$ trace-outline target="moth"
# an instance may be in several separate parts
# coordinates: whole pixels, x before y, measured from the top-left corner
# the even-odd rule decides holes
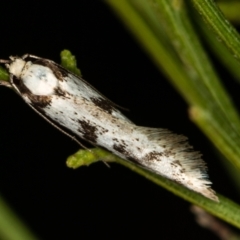
[[[54,62],[50,60],[27,54],[21,57],[15,57],[11,56],[9,60],[1,60],[0,62],[4,63],[10,74],[10,82],[1,81],[0,84],[14,89],[32,109],[53,125],[77,141],[80,138],[90,143],[104,148],[124,159],[128,161],[132,161],[153,172],[177,182],[192,190],[201,194],[215,201],[219,201],[214,191],[210,188],[211,183],[206,172],[207,168],[199,152],[194,151],[191,146],[186,142],[187,138],[183,136],[174,134],[165,129],[144,127],[138,126],[133,123],[118,110],[113,103],[101,94],[82,78],[75,75]]]

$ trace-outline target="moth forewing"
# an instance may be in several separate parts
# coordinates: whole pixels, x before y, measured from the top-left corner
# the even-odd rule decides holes
[[[219,200],[211,188],[206,171],[207,169],[199,153],[192,150],[192,147],[188,145],[185,137],[174,134],[169,131],[164,129],[147,128],[137,126],[125,117],[120,111],[115,108],[114,104],[97,91],[89,84],[81,78],[71,73],[52,61],[35,56],[26,54],[22,58],[16,57],[10,57],[10,60],[0,62],[5,63],[10,75],[10,84],[33,109],[58,129],[66,133],[64,129],[67,129],[72,133],[67,135],[73,138],[81,138],[91,143],[105,148],[122,158],[137,163],[155,173],[159,174],[177,182],[215,201]],[[1,84],[8,86],[9,84]]]

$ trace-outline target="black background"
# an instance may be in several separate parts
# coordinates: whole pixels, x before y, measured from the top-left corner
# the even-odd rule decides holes
[[[27,106],[12,90],[1,87],[0,95],[0,193],[18,215],[40,239],[126,239],[144,237],[148,239],[217,239],[212,233],[198,226],[189,210],[190,204],[125,168],[112,163],[110,170],[102,162],[75,170],[66,168],[65,159],[80,148],[77,144],[47,123]],[[30,53],[59,62],[59,52],[65,48],[71,50],[76,56],[84,78],[110,99],[122,106],[129,108],[130,112],[124,113],[135,123],[143,126],[167,128],[175,132],[188,136],[195,149],[201,151],[209,167],[209,173],[215,190],[224,195],[238,201],[239,199],[226,174],[212,145],[188,118],[188,107],[176,91],[154,65],[132,36],[106,5],[100,1],[81,0],[76,3],[71,1],[61,1],[56,5],[41,1],[12,1],[2,4],[0,17],[1,45],[0,58],[5,59],[10,55],[19,55]],[[227,76],[227,88],[232,92],[236,105],[240,104],[237,96],[239,85],[229,78],[227,73],[222,70],[222,76]]]

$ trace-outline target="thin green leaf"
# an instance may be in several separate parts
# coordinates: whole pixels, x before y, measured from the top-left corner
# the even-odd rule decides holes
[[[229,21],[233,23],[238,24],[240,23],[240,13],[239,15],[240,4],[239,0],[229,0],[225,1],[218,1],[217,4],[225,16]]]
[[[7,205],[0,196],[0,239],[15,240],[35,240],[37,239],[27,228],[23,223],[22,221],[17,218],[17,217]]]
[[[5,68],[4,69],[1,65],[0,67],[0,80],[3,81],[9,81],[9,75]]]
[[[184,2],[180,1],[154,1],[150,0],[128,1],[124,0],[120,1],[109,0],[105,1],[114,9],[127,25],[157,64],[170,78],[172,82],[180,91],[185,99],[189,102],[190,106],[198,106],[207,117],[207,125],[213,126],[211,127],[217,130],[213,137],[211,138],[216,147],[234,164],[240,168],[240,123],[238,115],[229,97],[222,86],[213,70],[209,61],[197,38],[197,36],[190,23],[186,12]],[[170,53],[161,40],[159,35],[155,34],[156,27],[153,28],[154,20],[149,24],[150,19],[154,19],[149,17],[149,21],[144,20],[148,14],[156,15],[155,19],[159,19],[158,25],[163,25],[167,34],[170,35],[168,39],[172,44],[182,60],[182,64],[179,63],[179,59],[174,57],[174,54]],[[153,10],[142,15],[143,8],[138,7],[142,3],[148,3]],[[223,144],[219,144],[218,139],[222,139]],[[201,124],[200,128],[205,128]]]
[[[64,50],[60,53],[61,59],[61,65],[68,70],[81,77],[82,76],[81,72],[79,68],[77,68],[77,62],[75,56],[73,55],[72,54],[69,50]]]
[[[200,17],[196,16],[195,10],[193,13],[194,15],[194,19],[197,24],[197,26],[203,35],[204,36],[204,40],[209,44],[210,48],[215,54],[217,57],[228,70],[234,77],[239,83],[240,81],[240,64],[226,46],[221,43],[215,33],[214,33],[208,28],[206,28],[206,24],[204,23]]]
[[[200,127],[211,140],[216,147],[224,154],[227,159],[240,168],[240,123],[239,116],[213,68],[200,42],[189,17],[188,11],[184,1],[154,0],[124,0],[120,1],[106,0],[136,37],[150,55],[158,67],[162,69],[181,93],[190,105],[190,111],[192,120]],[[211,207],[208,210],[205,204],[204,208],[213,214],[220,217],[225,220],[233,223],[238,216],[232,212],[230,219],[225,215],[229,215],[220,213],[223,209]],[[234,211],[240,212],[237,205],[227,205],[229,201],[221,196],[221,205],[223,203],[225,212],[231,211],[233,206],[237,207]],[[202,200],[195,196],[191,199],[186,197],[182,188],[183,193],[176,193],[189,201],[195,201],[200,207]],[[238,41],[233,39],[235,35],[233,34],[227,38],[230,38],[232,43],[228,47],[235,46]],[[228,29],[227,33],[233,30],[229,25],[225,25]],[[172,46],[171,52],[168,48]],[[162,185],[170,190],[166,185]],[[165,36],[162,32],[166,32]],[[202,4],[203,9],[205,4]],[[157,181],[150,178],[153,181]]]
[[[225,17],[217,5],[213,0],[191,0],[191,1],[199,13],[203,18],[209,27],[211,27],[218,37],[222,42],[231,52],[235,58],[239,61],[240,61],[240,38],[238,33],[236,30]]]

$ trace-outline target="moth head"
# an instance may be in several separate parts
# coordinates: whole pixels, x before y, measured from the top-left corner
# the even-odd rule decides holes
[[[58,86],[58,80],[49,67],[36,63],[38,62],[26,61],[17,57],[10,57],[11,61],[5,66],[9,69],[9,73],[13,75],[15,77],[14,84],[18,89],[21,85],[22,86],[26,87],[32,94],[42,96],[47,96],[51,95],[55,93],[55,90]]]
[[[22,73],[24,66],[25,68],[26,63],[27,62],[22,59],[17,57],[12,57],[12,56],[10,57],[11,61],[10,63],[6,64],[6,66],[9,70],[9,73],[17,77],[18,78],[20,78],[21,73]]]

